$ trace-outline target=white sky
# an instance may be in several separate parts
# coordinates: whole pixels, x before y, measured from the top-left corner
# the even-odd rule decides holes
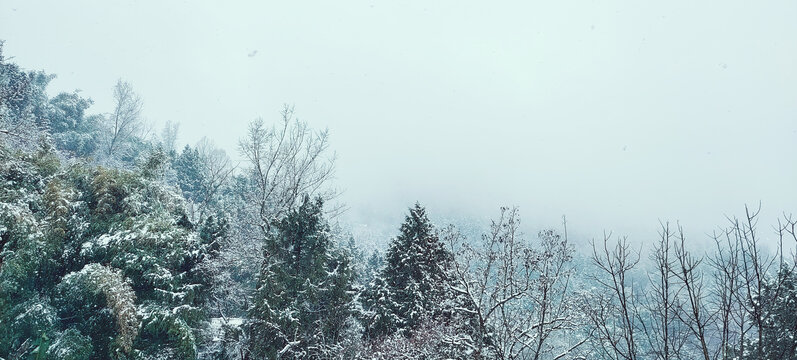
[[[105,1],[3,1],[0,10],[0,39],[6,40],[5,55],[27,69],[43,69],[59,76],[52,84],[53,93],[77,89],[95,100],[94,112],[109,111],[112,85],[120,77],[130,82],[145,101],[145,117],[159,125],[168,120],[181,122],[181,141],[192,143],[206,135],[233,155],[249,121],[259,116],[276,121],[282,103],[294,103],[298,116],[317,128],[329,128],[338,160],[337,184],[346,190],[342,199],[351,207],[346,219],[378,228],[397,229],[407,207],[419,199],[435,216],[495,216],[499,205],[520,205],[525,223],[534,228],[556,225],[565,213],[572,231],[592,238],[608,228],[643,239],[655,235],[659,219],[679,220],[699,236],[723,222],[724,215],[740,214],[744,204],[763,203],[766,220],[797,209],[797,1],[652,2],[586,1],[528,2],[398,1],[291,2]]]

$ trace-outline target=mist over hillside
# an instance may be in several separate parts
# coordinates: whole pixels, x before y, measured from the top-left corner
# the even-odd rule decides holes
[[[386,4],[358,0],[344,4],[179,3],[5,2],[0,8],[0,359],[797,359],[797,165],[797,67],[795,4],[785,2],[705,4],[552,4],[447,2]]]

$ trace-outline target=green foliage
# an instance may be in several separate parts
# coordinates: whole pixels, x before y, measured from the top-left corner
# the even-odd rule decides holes
[[[34,344],[40,343],[44,336],[55,329],[57,322],[57,315],[56,311],[49,303],[46,298],[36,296],[24,301],[22,301],[5,310],[0,319],[0,324],[4,324],[0,329],[0,354],[24,353],[35,348]]]
[[[122,276],[121,271],[97,264],[89,264],[79,271],[67,274],[56,288],[56,297],[54,302],[58,307],[63,326],[74,327],[82,333],[90,334],[97,352],[101,354],[105,353],[114,354],[118,352],[129,353],[132,349],[132,344],[138,333],[139,321],[136,316],[135,296],[129,284]],[[117,334],[112,340],[107,334]]]
[[[181,190],[185,198],[194,202],[200,202],[202,190],[201,185],[203,181],[201,170],[200,158],[198,150],[186,145],[182,151],[173,161],[172,166],[176,173],[176,178],[177,184]]]
[[[87,116],[86,111],[93,103],[91,99],[80,97],[78,92],[60,94],[49,100],[50,110],[48,116],[50,124],[49,129],[52,133],[53,139],[57,148],[73,156],[81,157],[90,156],[97,150],[100,134],[100,127],[101,117],[96,115]]]
[[[335,249],[329,233],[329,227],[322,216],[322,200],[305,197],[303,203],[275,226],[276,231],[266,237],[263,251],[264,257],[253,306],[250,312],[251,323],[249,329],[252,355],[257,358],[284,356],[299,358],[306,357],[319,357],[329,347],[339,341],[345,320],[351,313],[351,307],[353,275],[347,254]]]
[[[444,311],[442,304],[444,299],[448,298],[448,276],[447,269],[453,259],[453,255],[443,246],[426,214],[425,208],[416,203],[401,226],[399,235],[391,243],[385,255],[383,267],[379,276],[366,291],[363,295],[363,302],[366,309],[366,336],[371,338],[391,334],[396,331],[409,333],[425,320],[438,316]],[[379,258],[374,258],[373,262],[378,262]]]
[[[78,331],[70,328],[65,331],[58,333],[56,338],[50,345],[46,353],[46,358],[49,360],[89,360],[93,351],[92,339],[87,336],[83,335]]]
[[[362,315],[365,326],[365,338],[378,338],[385,335],[397,332],[404,320],[398,315],[400,312],[400,305],[393,300],[397,297],[392,289],[380,275],[370,283],[368,288],[363,293],[362,298],[363,306],[366,311]]]
[[[4,130],[5,140],[17,145],[28,146],[37,140],[36,134],[48,125],[47,117],[48,107],[46,92],[46,86],[55,76],[40,72],[25,72],[17,65],[6,61],[2,54],[3,43],[0,41],[0,129]]]
[[[200,227],[201,235],[185,217],[182,199],[154,180],[134,172],[92,167],[78,163],[63,168],[51,148],[44,147],[33,153],[12,153],[0,147],[0,224],[0,357],[27,356],[101,359],[106,358],[125,358],[172,353],[175,359],[193,358],[196,354],[195,331],[204,315],[202,309],[210,283],[205,264],[218,252],[220,238],[226,236],[228,225],[224,220],[209,217]],[[139,333],[139,322],[147,321]],[[150,315],[145,319],[139,318],[139,313]]]
[[[783,266],[775,277],[764,282],[762,296],[753,300],[761,303],[763,310],[764,326],[761,332],[761,343],[756,340],[749,341],[741,358],[746,359],[756,359],[760,358],[773,359],[797,359],[797,310],[797,273],[793,267]]]
[[[143,177],[147,179],[154,180],[160,179],[163,177],[168,158],[167,154],[160,148],[155,148],[145,159],[145,160],[140,166],[140,172]]]
[[[144,353],[154,355],[165,350],[163,344],[170,344],[168,353],[172,356],[160,358],[169,359],[183,359],[190,360],[196,358],[196,340],[192,329],[188,324],[181,312],[190,309],[184,308],[174,308],[178,310],[176,311],[150,304],[142,307],[141,311],[143,315],[141,336],[138,340],[140,347],[146,349]]]

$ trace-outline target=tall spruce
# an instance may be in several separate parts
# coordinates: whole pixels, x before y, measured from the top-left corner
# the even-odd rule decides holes
[[[440,240],[427,216],[425,208],[417,203],[410,210],[400,228],[400,233],[391,243],[384,257],[384,266],[380,273],[363,295],[363,301],[366,311],[366,337],[373,338],[398,332],[408,335],[423,322],[443,315],[446,309],[446,304],[450,298],[448,269],[453,257]]]

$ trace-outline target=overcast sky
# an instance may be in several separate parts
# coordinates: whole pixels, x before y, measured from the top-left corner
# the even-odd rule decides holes
[[[351,208],[344,219],[375,228],[397,228],[408,206],[419,200],[436,216],[491,217],[500,205],[519,205],[525,222],[532,228],[557,225],[565,213],[572,232],[597,237],[607,228],[642,239],[654,235],[659,220],[680,220],[699,237],[748,205],[762,202],[767,220],[797,209],[797,1],[652,2],[576,1],[528,2],[399,1],[247,2],[152,1],[2,1],[0,8],[0,39],[6,40],[5,54],[24,67],[58,74],[50,92],[78,90],[95,100],[93,112],[109,112],[112,87],[118,77],[129,81],[144,100],[144,116],[153,123],[180,122],[180,142],[193,143],[206,135],[233,155],[248,122],[257,117],[277,122],[282,103],[295,104],[297,116],[316,128],[328,128],[338,159],[337,184],[346,190],[342,198]]]

